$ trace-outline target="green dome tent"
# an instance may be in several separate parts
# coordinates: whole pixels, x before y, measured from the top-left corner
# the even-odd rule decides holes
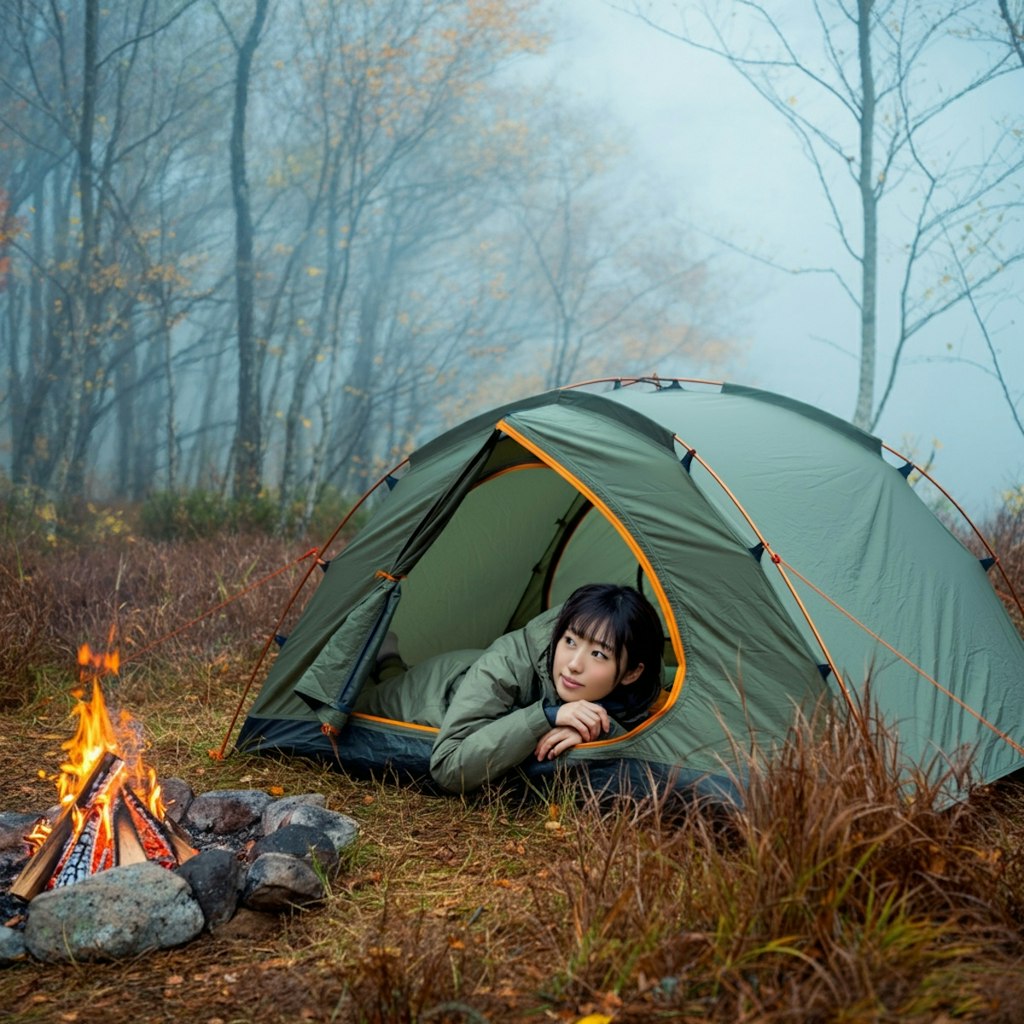
[[[990,782],[1024,765],[1024,644],[988,580],[985,566],[952,535],[908,484],[909,470],[886,460],[879,440],[818,409],[762,390],[655,379],[622,380],[548,392],[477,416],[420,448],[368,523],[333,561],[280,652],[240,732],[240,749],[325,757],[353,769],[393,768],[402,774],[426,775],[434,732],[426,727],[352,714],[353,703],[388,629],[400,635],[403,657],[411,664],[446,650],[480,647],[564,599],[581,583],[603,581],[637,584],[659,608],[666,630],[666,668],[664,697],[648,720],[623,737],[583,744],[561,760],[599,781],[653,779],[728,790],[736,751],[786,735],[797,707],[808,707],[825,693],[856,707],[866,684],[885,721],[897,729],[903,755],[916,764],[973,756],[973,781]]]

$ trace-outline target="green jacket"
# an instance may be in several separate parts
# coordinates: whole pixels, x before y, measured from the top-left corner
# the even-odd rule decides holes
[[[560,610],[557,606],[532,619],[525,627],[496,639],[466,670],[453,693],[433,747],[430,765],[431,775],[440,786],[454,792],[469,792],[506,773],[531,755],[539,738],[552,728],[545,713],[545,705],[560,704],[547,664],[551,635]]]
[[[532,755],[538,740],[552,727],[544,709],[561,703],[548,669],[548,655],[552,633],[562,606],[557,606],[536,616],[523,628],[499,637],[485,650],[463,650],[447,652],[410,667],[402,676],[377,683],[367,681],[355,710],[380,717],[439,728],[430,760],[431,775],[440,786],[452,792],[468,792],[500,777]],[[618,735],[624,730],[613,721],[612,734]]]

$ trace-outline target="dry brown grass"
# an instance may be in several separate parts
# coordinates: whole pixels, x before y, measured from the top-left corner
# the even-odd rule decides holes
[[[645,1021],[1017,1021],[1023,1016],[1024,796],[1014,785],[990,787],[966,802],[943,810],[934,780],[897,781],[893,737],[867,712],[861,722],[799,723],[768,769],[751,768],[744,813],[726,818],[657,802],[603,804],[566,791],[524,802],[499,792],[471,801],[436,797],[382,780],[355,779],[309,763],[237,756],[212,761],[267,632],[302,570],[301,566],[177,636],[165,639],[194,617],[301,553],[286,544],[237,540],[215,545],[149,546],[40,557],[27,572],[9,552],[0,552],[0,649],[11,648],[0,668],[20,664],[29,683],[10,686],[0,716],[0,810],[37,810],[54,800],[53,782],[36,774],[54,771],[69,732],[73,654],[80,642],[101,646],[116,618],[126,660],[111,697],[143,721],[152,744],[148,757],[162,775],[184,777],[198,790],[241,786],[327,794],[329,806],[354,817],[362,829],[322,907],[283,918],[241,914],[225,932],[174,950],[116,964],[55,966],[28,963],[0,970],[0,1020],[110,1022],[435,1022],[568,1021],[597,1012],[624,1024]]]
[[[1024,632],[1024,554],[1024,503],[1018,498],[997,511],[987,523],[980,525],[980,532],[984,536],[988,546],[996,555],[1000,564],[989,569],[989,577],[1019,631]],[[952,531],[960,537],[963,543],[981,558],[990,558],[990,553],[973,532],[958,517],[952,524]]]

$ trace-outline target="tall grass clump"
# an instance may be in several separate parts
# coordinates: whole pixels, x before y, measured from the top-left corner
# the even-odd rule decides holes
[[[1024,617],[1017,599],[1024,600],[1024,486],[1004,494],[1004,503],[982,530],[998,557],[1002,572],[990,571],[994,586],[1019,631],[1024,632]],[[1016,592],[1016,599],[1010,592],[1002,573],[1003,571]]]
[[[298,562],[300,545],[261,535],[226,535],[203,541],[160,543],[136,539],[129,543],[90,545],[54,550],[42,545],[0,543],[0,705],[16,707],[34,699],[40,679],[53,677],[61,686],[75,667],[78,648],[86,642],[94,649],[118,648],[125,680],[175,677],[190,685],[210,676],[241,675],[252,667],[308,563]]]
[[[799,721],[770,757],[751,758],[739,787],[743,805],[726,813],[703,807],[673,808],[663,800],[623,801],[610,812],[594,799],[581,811],[573,838],[573,855],[559,866],[557,887],[535,890],[537,926],[554,964],[553,996],[581,1003],[612,999],[623,1004],[616,1019],[638,1019],[809,1020],[1014,1020],[1024,985],[1007,981],[1020,950],[1021,839],[976,801],[948,802],[950,786],[961,781],[966,766],[908,768],[902,764],[895,735],[874,713],[863,709],[854,715],[825,713]]]
[[[380,917],[380,930],[373,941],[358,952],[347,980],[345,997],[339,1005],[346,1005],[350,1017],[366,1024],[414,1024],[427,1020],[441,1024],[471,1020],[487,1023],[487,1018],[463,1001],[463,996],[479,987],[479,962],[469,953],[466,941],[454,937],[445,924],[421,914],[410,920],[389,923],[386,911]]]
[[[50,575],[40,567],[40,553],[27,546],[0,542],[0,710],[20,706],[33,698],[42,668],[52,656],[55,638],[52,620],[58,597],[57,585]]]

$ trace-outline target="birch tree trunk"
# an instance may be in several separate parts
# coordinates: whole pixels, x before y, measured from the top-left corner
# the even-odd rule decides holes
[[[870,427],[874,411],[874,385],[876,372],[877,332],[878,216],[874,166],[875,98],[875,83],[872,65],[871,36],[871,10],[874,0],[858,0],[858,55],[861,91],[861,106],[859,123],[860,139],[860,161],[858,183],[861,206],[863,245],[860,259],[862,276],[860,301],[861,323],[859,374],[854,419],[856,425],[866,429]]]

